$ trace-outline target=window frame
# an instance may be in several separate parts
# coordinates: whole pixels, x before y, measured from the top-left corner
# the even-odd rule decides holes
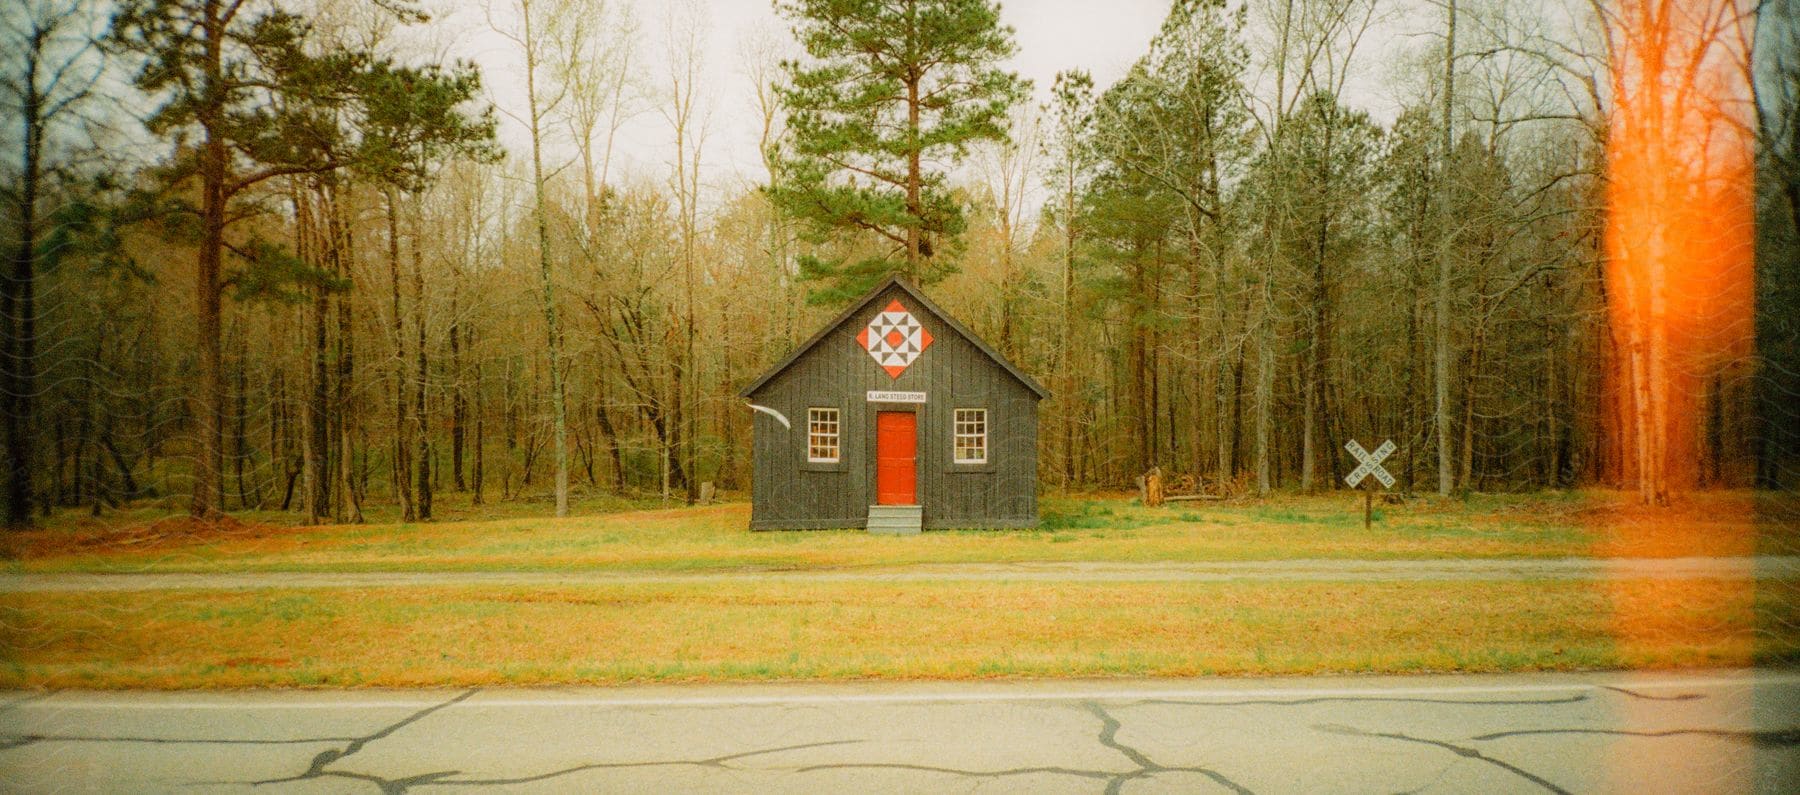
[[[991,465],[990,444],[991,428],[988,409],[984,407],[961,407],[953,409],[951,426],[952,432],[951,456],[953,465],[968,467],[979,467]],[[962,458],[963,450],[977,450],[981,453],[979,458]],[[965,426],[978,427],[978,431],[964,431]],[[964,440],[974,440],[976,444],[967,446],[963,444]],[[965,420],[965,412],[974,413],[973,417]]]
[[[838,406],[808,406],[807,411],[807,426],[805,463],[819,465],[839,465],[843,459],[843,410]],[[825,433],[821,428],[821,423],[828,422],[822,418],[815,419],[815,412],[829,412],[833,415],[829,421],[831,429],[829,433],[830,447],[834,455],[829,458],[818,457],[813,454],[816,449],[822,449],[822,445],[815,444],[815,440],[824,438]]]

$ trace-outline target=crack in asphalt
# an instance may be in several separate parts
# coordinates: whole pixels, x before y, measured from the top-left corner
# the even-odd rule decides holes
[[[1390,739],[1432,746],[1453,752],[1463,757],[1485,762],[1505,770],[1538,785],[1548,791],[1562,795],[1573,795],[1569,791],[1523,768],[1487,755],[1476,749],[1430,738],[1418,737],[1396,732],[1373,732],[1335,724],[1320,724],[1312,727],[1319,731],[1346,736]]]
[[[1583,734],[1651,738],[1683,736],[1709,736],[1733,740],[1764,748],[1778,748],[1800,746],[1800,727],[1786,729],[1763,731],[1708,729],[1676,729],[1656,731],[1643,731],[1583,728],[1514,730],[1481,735],[1470,738],[1479,742],[1521,736],[1575,734]]]
[[[803,773],[831,770],[882,770],[923,772],[977,779],[996,779],[1027,775],[1053,775],[1103,782],[1107,795],[1119,794],[1127,782],[1168,773],[1186,773],[1204,776],[1232,792],[1248,795],[1252,790],[1216,770],[1198,766],[1167,766],[1156,762],[1143,750],[1119,739],[1124,722],[1096,700],[1071,703],[1100,721],[1096,742],[1126,759],[1134,770],[1098,770],[1048,765],[990,770],[971,770],[917,763],[828,763],[794,767],[747,767],[731,764],[749,758],[802,750],[865,743],[862,739],[831,740],[752,750],[704,758],[582,763],[546,772],[506,778],[460,778],[462,770],[440,770],[398,778],[333,767],[362,751],[437,712],[466,701],[481,691],[478,687],[422,708],[367,735],[279,739],[177,738],[67,734],[0,735],[0,752],[43,742],[147,744],[154,745],[291,746],[326,743],[344,744],[315,754],[304,771],[296,775],[246,783],[256,786],[332,778],[368,783],[387,795],[402,795],[417,786],[506,787],[549,781],[587,771],[669,767],[694,767],[731,771],[764,770]],[[1555,793],[1567,793],[1566,789],[1529,770],[1487,754],[1469,744],[1515,737],[1589,734],[1622,737],[1655,738],[1687,736],[1715,737],[1759,748],[1789,748],[1800,746],[1800,726],[1765,731],[1697,728],[1652,731],[1596,728],[1550,728],[1507,730],[1470,737],[1463,744],[1400,732],[1376,731],[1335,724],[1313,724],[1312,730],[1343,736],[1400,741],[1448,751],[1460,759],[1474,759]],[[1391,703],[1463,706],[1559,706],[1589,701],[1593,693],[1580,693],[1564,697],[1494,700],[1392,696],[1335,695],[1290,699],[1246,699],[1231,701],[1148,699],[1115,702],[1113,709],[1155,705],[1184,707],[1295,706],[1347,703]],[[1689,701],[1708,697],[1697,693],[1654,695],[1610,685],[1594,685],[1594,689],[1657,702]],[[0,704],[0,714],[55,694],[43,693]],[[1424,789],[1440,782],[1457,761],[1445,766]]]
[[[1140,751],[1117,740],[1117,733],[1123,724],[1098,703],[1086,701],[1085,706],[1089,712],[1102,720],[1102,729],[1098,739],[1102,745],[1117,751],[1139,766],[1139,770],[1117,775],[1109,782],[1105,792],[1109,795],[1117,795],[1127,780],[1154,775],[1161,772],[1188,772],[1201,774],[1240,795],[1253,795],[1252,791],[1216,771],[1201,767],[1168,767],[1157,764]]]
[[[351,739],[344,748],[322,751],[314,757],[306,771],[294,776],[250,782],[254,786],[294,782],[330,776],[368,781],[378,785],[384,794],[396,795],[419,783],[434,781],[445,776],[454,775],[461,771],[447,771],[423,774],[405,779],[387,779],[371,775],[346,771],[326,770],[327,766],[358,753],[371,743],[388,737],[402,729],[438,711],[462,702],[476,694],[480,689],[470,689],[448,700],[418,711],[372,734]]]
[[[1395,795],[1418,795],[1434,788],[1445,778],[1456,763],[1453,761],[1441,767],[1430,780],[1412,789],[1396,792]]]
[[[400,779],[388,779],[370,774],[359,773],[351,771],[327,771],[321,775],[368,782],[377,786],[384,795],[404,795],[411,787],[428,784],[442,784],[444,777],[459,773],[455,770],[426,773]]]
[[[797,768],[795,772],[812,772],[826,770],[873,769],[916,771],[948,774],[972,778],[999,778],[1022,775],[1045,774],[1062,775],[1099,780],[1109,780],[1115,777],[1115,773],[1050,766],[1028,767],[985,771],[969,770],[909,763],[830,763]]]
[[[1623,694],[1638,699],[1657,701],[1682,701],[1704,699],[1703,695],[1695,693],[1683,693],[1664,696],[1653,695],[1617,686],[1603,685],[1598,685],[1599,688]]]
[[[997,778],[1042,774],[1067,776],[1106,782],[1105,793],[1115,795],[1120,792],[1125,782],[1162,773],[1182,772],[1203,775],[1240,795],[1253,795],[1252,791],[1215,770],[1196,766],[1164,766],[1152,760],[1140,750],[1119,741],[1117,735],[1123,724],[1097,702],[1082,702],[1082,708],[1101,720],[1101,728],[1097,738],[1100,744],[1125,756],[1138,769],[1121,772],[1050,766],[1038,766],[988,770],[974,770],[910,763],[833,763],[807,766],[795,770],[800,773],[827,770],[893,770],[938,773],[969,778]]]
[[[726,763],[750,757],[812,748],[861,743],[863,740],[837,740],[801,744],[749,751],[696,760],[668,760],[641,762],[621,762],[584,764],[536,775],[501,779],[475,779],[441,780],[433,782],[441,786],[500,786],[533,783],[589,770],[618,769],[679,766],[707,767],[730,770],[738,770]]]
[[[443,702],[418,711],[370,735],[326,740],[264,740],[220,741],[253,744],[292,744],[304,742],[347,741],[345,748],[322,751],[313,758],[307,770],[294,776],[250,782],[254,786],[289,783],[326,777],[333,777],[367,782],[376,785],[384,795],[403,795],[413,787],[422,785],[495,787],[539,782],[589,770],[676,766],[690,766],[733,769],[728,762],[756,756],[804,749],[857,743],[861,740],[827,741],[748,751],[695,760],[670,760],[642,762],[596,763],[579,765],[535,775],[512,778],[478,779],[453,779],[461,770],[434,771],[401,778],[389,778],[369,773],[327,768],[361,751],[370,743],[387,738],[404,728],[438,711],[460,703],[477,693],[480,689],[471,689]]]
[[[1101,744],[1123,754],[1142,769],[1151,769],[1159,767],[1139,750],[1118,742],[1116,735],[1123,724],[1097,703],[1087,702],[1083,706],[1102,721],[1102,728],[1098,738]]]

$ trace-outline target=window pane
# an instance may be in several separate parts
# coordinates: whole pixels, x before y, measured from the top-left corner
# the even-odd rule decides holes
[[[953,415],[953,449],[954,461],[964,463],[983,463],[987,461],[986,450],[987,433],[985,409],[955,409]]]
[[[835,408],[809,408],[808,417],[808,460],[816,462],[836,462],[839,458],[839,411]]]

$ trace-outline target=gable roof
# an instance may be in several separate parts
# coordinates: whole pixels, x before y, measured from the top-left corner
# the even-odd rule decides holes
[[[897,286],[935,317],[947,325],[1012,376],[1042,399],[1049,398],[1049,392],[1035,380],[1019,369],[969,329],[930,300],[909,280],[897,273],[884,279],[868,293],[825,325],[813,336],[801,344],[789,355],[739,392],[740,397],[749,397],[809,352],[846,321],[869,307],[877,298],[891,287]]]

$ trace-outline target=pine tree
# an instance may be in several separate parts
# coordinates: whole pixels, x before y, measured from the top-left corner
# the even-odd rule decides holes
[[[319,53],[306,20],[273,2],[227,2],[223,0],[137,0],[119,3],[111,44],[144,60],[135,80],[140,89],[165,101],[145,122],[151,132],[178,142],[177,163],[169,172],[175,181],[197,180],[200,194],[196,316],[199,382],[193,411],[197,419],[192,516],[212,519],[222,514],[221,463],[224,392],[220,342],[225,288],[247,295],[276,288],[270,282],[318,276],[296,272],[296,260],[281,247],[261,240],[228,241],[228,225],[256,215],[247,198],[267,181],[289,175],[327,174],[355,164],[397,174],[409,168],[401,161],[424,143],[474,127],[491,132],[491,120],[445,126],[455,107],[475,89],[473,72],[400,69],[363,51],[339,48]],[[372,120],[403,116],[410,124],[360,139],[345,122],[354,116]],[[406,21],[424,21],[424,15],[400,3],[389,9]],[[243,266],[228,272],[225,257],[228,248]]]
[[[962,206],[947,187],[944,168],[962,158],[976,141],[1005,141],[1008,110],[1025,95],[1029,83],[996,65],[1015,52],[1011,28],[999,23],[999,6],[990,0],[785,0],[777,5],[812,60],[784,63],[789,82],[777,90],[790,116],[791,143],[775,157],[780,175],[769,191],[778,208],[805,223],[812,243],[832,242],[845,232],[860,232],[882,242],[880,253],[851,263],[811,256],[801,258],[803,276],[825,283],[810,296],[816,302],[835,302],[859,294],[893,271],[929,284],[954,270],[946,251],[966,225]]]

